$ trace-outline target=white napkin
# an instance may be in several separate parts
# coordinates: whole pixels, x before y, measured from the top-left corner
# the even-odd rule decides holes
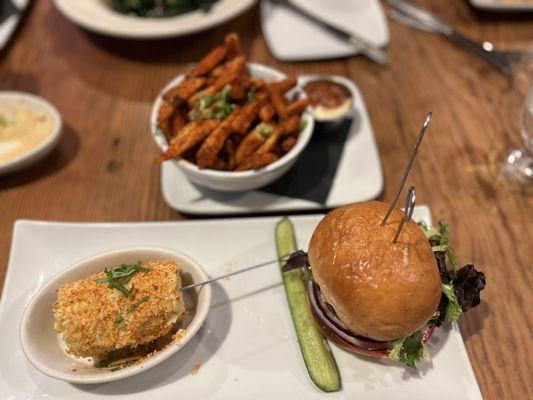
[[[261,1],[261,17],[262,27],[268,46],[275,57],[282,60],[326,59],[346,56],[358,53],[354,47],[302,17],[282,6],[274,5],[268,1]],[[307,10],[328,22],[355,34],[359,35],[379,46],[385,46],[389,40],[389,34],[387,22],[382,8],[378,0],[290,0],[295,4]]]

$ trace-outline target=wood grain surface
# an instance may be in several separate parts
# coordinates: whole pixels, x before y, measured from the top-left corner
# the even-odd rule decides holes
[[[64,119],[64,137],[51,155],[32,168],[0,179],[0,287],[7,267],[13,222],[21,218],[67,221],[122,221],[175,220],[184,218],[165,204],[160,192],[160,171],[155,162],[157,152],[149,133],[149,116],[151,103],[162,86],[220,41],[223,34],[233,30],[239,33],[246,53],[253,61],[270,64],[290,74],[309,73],[334,73],[352,78],[359,86],[365,98],[379,146],[385,176],[384,201],[391,198],[419,127],[428,111],[433,111],[433,122],[409,180],[417,189],[417,202],[430,205],[434,218],[446,217],[453,235],[453,242],[460,260],[472,262],[487,274],[488,287],[482,294],[482,305],[465,316],[460,325],[477,380],[486,399],[532,399],[532,324],[531,299],[533,256],[533,197],[507,191],[489,173],[488,158],[495,152],[520,144],[519,130],[521,109],[528,78],[533,77],[531,65],[518,66],[514,79],[505,78],[477,58],[439,37],[390,22],[391,40],[389,47],[390,67],[382,68],[360,57],[318,62],[283,63],[275,60],[268,50],[261,32],[257,7],[223,26],[201,34],[179,39],[142,42],[132,42],[100,37],[79,29],[60,15],[49,0],[34,1],[10,46],[0,56],[0,90],[19,90],[39,94],[56,105]],[[489,41],[502,48],[533,49],[533,15],[500,15],[482,14],[469,7],[466,1],[442,1],[418,0],[419,4],[431,9],[474,38]]]

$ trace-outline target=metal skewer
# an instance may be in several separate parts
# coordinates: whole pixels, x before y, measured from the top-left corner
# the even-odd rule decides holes
[[[207,280],[182,287],[181,290],[183,291],[214,282],[215,281],[235,275],[255,269],[276,263],[281,261],[285,261],[289,258],[291,254],[286,254],[280,257],[280,258],[268,261],[248,267],[235,271],[231,272],[215,277],[211,278]]]
[[[381,226],[385,225],[397,202],[402,191],[413,163],[418,151],[418,149],[423,139],[432,117],[431,111],[427,116],[421,129],[419,132],[417,140],[405,171],[403,175],[402,179],[397,192],[389,208],[380,225]]]
[[[412,216],[414,209],[416,198],[415,187],[411,186],[408,191],[408,192],[404,209],[404,214],[396,231],[393,241],[393,243],[396,243],[405,222],[410,220]]]

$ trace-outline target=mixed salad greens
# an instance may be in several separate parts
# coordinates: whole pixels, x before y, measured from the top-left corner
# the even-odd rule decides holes
[[[480,301],[479,293],[485,286],[485,277],[483,273],[475,269],[473,265],[469,264],[459,268],[457,260],[449,244],[449,235],[445,221],[440,219],[438,228],[427,226],[424,222],[419,223],[431,245],[436,258],[441,278],[441,299],[437,310],[431,320],[423,327],[408,337],[391,343],[389,354],[389,359],[401,362],[411,367],[415,367],[417,362],[430,359],[424,346],[423,333],[431,326],[440,326],[446,319],[452,322],[457,321],[461,315],[469,309],[479,305]]]
[[[108,0],[111,7],[117,12],[142,17],[153,17],[153,18],[174,16],[188,12],[198,10],[208,11],[210,8],[217,0]]]

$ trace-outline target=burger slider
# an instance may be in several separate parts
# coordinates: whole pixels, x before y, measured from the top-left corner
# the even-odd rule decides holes
[[[449,245],[449,236],[445,222],[441,220],[437,230],[411,220],[415,198],[414,186],[409,189],[404,213],[395,207],[431,118],[431,112],[425,119],[392,205],[377,201],[350,204],[331,211],[318,224],[309,244],[307,261],[302,256],[286,261],[282,271],[308,266],[308,295],[313,314],[322,331],[338,344],[355,353],[378,357],[387,357],[414,367],[417,361],[429,358],[423,344],[431,338],[434,329],[446,319],[454,322],[464,312],[480,303],[479,292],[485,288],[485,276],[471,265],[458,268],[456,259]]]
[[[355,353],[377,357],[388,357],[412,366],[427,356],[423,343],[430,339],[434,329],[446,319],[454,321],[464,312],[480,303],[479,292],[485,287],[485,276],[470,265],[457,269],[455,258],[448,244],[448,233],[442,220],[439,229],[423,227],[410,219],[405,222],[397,241],[392,243],[404,214],[399,209],[393,209],[386,223],[380,224],[390,205],[377,201],[352,204],[335,209],[326,215],[317,226],[310,241],[307,260],[303,261],[301,256],[286,263],[284,271],[300,267],[308,261],[312,277],[308,284],[309,300],[317,323],[327,336],[341,346]]]

